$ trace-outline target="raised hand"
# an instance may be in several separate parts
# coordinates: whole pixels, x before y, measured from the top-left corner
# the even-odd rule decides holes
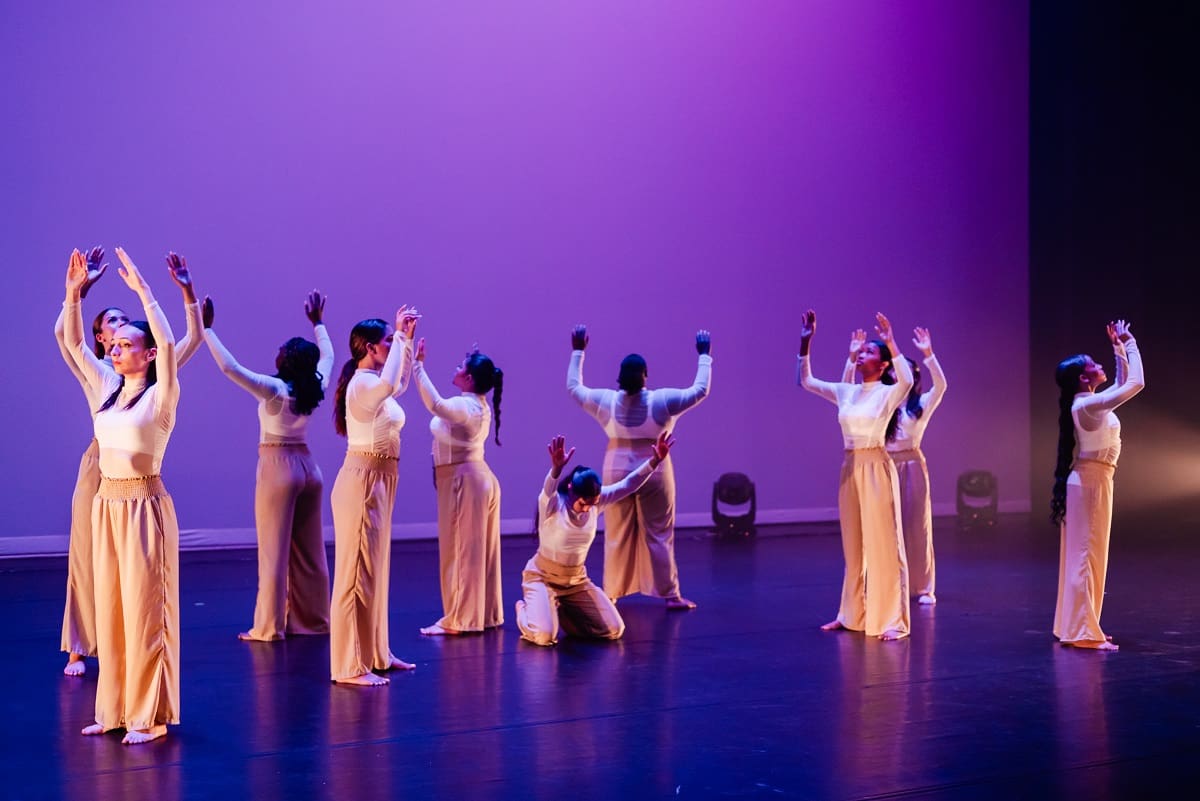
[[[1117,341],[1124,343],[1129,341],[1133,336],[1129,328],[1129,324],[1125,320],[1121,319],[1109,324],[1110,337],[1115,336]]]
[[[660,434],[652,447],[656,465],[666,459],[676,440],[672,434],[665,431]]]
[[[410,308],[408,305],[402,305],[396,312],[394,329],[398,332],[402,333],[405,337],[411,339],[414,335],[417,322],[421,317],[421,315],[414,306]]]
[[[585,350],[589,342],[589,337],[587,333],[587,329],[585,325],[578,325],[571,331],[571,344],[573,350]]]
[[[801,341],[807,341],[815,334],[816,324],[816,315],[814,310],[810,309],[802,313],[801,318]]]
[[[202,324],[204,329],[211,329],[214,319],[215,314],[214,305],[211,297],[206,295],[203,301],[201,309],[202,317]]]
[[[82,297],[82,291],[87,281],[88,271],[85,258],[78,249],[74,249],[69,258],[65,281],[65,287],[69,296],[74,297]]]
[[[140,294],[147,291],[149,287],[140,271],[122,247],[116,247],[114,251],[122,265],[117,271],[129,288]]]
[[[564,466],[569,462],[575,451],[574,446],[567,452],[565,445],[565,436],[559,435],[554,437],[548,445],[548,451],[553,471],[556,478]]]
[[[711,350],[711,335],[709,331],[702,329],[696,333],[696,349],[699,355],[703,355],[710,354]]]
[[[865,343],[867,339],[866,331],[862,329],[856,329],[851,333],[849,347],[850,360],[852,360],[856,358],[859,351]]]
[[[80,290],[80,295],[81,299],[86,297],[92,286],[104,273],[108,267],[108,263],[102,263],[104,254],[103,248],[96,246],[86,253],[86,261],[87,279]]]
[[[426,352],[425,339],[421,338],[417,344],[414,357],[416,361],[421,362],[425,361]]]
[[[315,289],[308,294],[304,304],[304,309],[305,315],[314,327],[323,323],[323,313],[327,297],[321,294],[318,290]]]
[[[895,353],[897,349],[893,346],[895,341],[892,326],[889,320],[883,313],[876,312],[876,330],[881,340]]]
[[[172,280],[182,289],[186,289],[192,286],[192,281],[189,268],[187,266],[186,259],[182,256],[170,251],[166,257],[166,261]]]
[[[913,343],[921,352],[926,359],[932,356],[933,352],[929,330],[923,327],[918,326],[913,329]]]

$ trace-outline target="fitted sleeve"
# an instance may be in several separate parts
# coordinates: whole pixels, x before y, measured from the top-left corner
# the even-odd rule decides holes
[[[389,397],[400,395],[406,390],[411,373],[411,361],[412,349],[411,342],[404,336],[396,334],[384,366],[378,375],[371,373],[360,374],[362,378],[354,384],[353,400],[361,413],[356,416],[361,420],[370,419],[382,403]]]
[[[711,386],[712,364],[712,356],[708,354],[700,354],[698,360],[697,370],[692,386],[686,389],[660,389],[654,391],[654,403],[657,407],[661,403],[665,412],[671,416],[679,415],[703,401],[708,394]]]
[[[325,325],[320,323],[314,327],[314,335],[319,353],[317,370],[320,375],[320,382],[323,390],[328,390],[335,361],[335,354],[332,341]]]
[[[897,379],[896,383],[890,387],[888,395],[888,407],[893,411],[903,404],[914,382],[913,373],[907,359],[901,354],[896,353],[893,357],[891,364]]]
[[[567,379],[567,389],[570,396],[587,412],[599,420],[601,409],[605,408],[607,395],[612,390],[592,389],[583,384],[583,368],[584,350],[574,350],[571,355],[568,368]]]
[[[434,385],[423,365],[420,361],[416,361],[413,366],[413,373],[417,381],[417,386],[423,402],[427,409],[436,416],[452,423],[463,424],[470,420],[472,410],[466,400],[461,397],[447,399],[442,397]]]
[[[65,326],[66,308],[64,307],[57,318],[54,329],[55,339],[60,351],[61,356],[73,375],[87,394],[91,392],[91,388],[86,377],[78,365],[67,343],[65,332]]]
[[[652,459],[647,459],[635,470],[619,481],[612,484],[602,486],[597,506],[601,508],[621,500],[635,492],[643,486],[650,477],[656,468],[652,464]]]
[[[1114,346],[1115,372],[1115,384],[1120,385],[1125,382],[1128,372],[1128,355],[1123,344],[1118,341]]]
[[[112,367],[98,358],[84,340],[81,304],[66,302],[63,309],[64,333],[64,344],[66,351],[72,358],[84,382],[96,397],[101,396],[110,380],[116,380],[116,375]]]
[[[1085,414],[1090,417],[1097,418],[1125,403],[1141,391],[1145,386],[1143,367],[1139,349],[1135,340],[1131,339],[1124,343],[1129,362],[1128,372],[1123,382],[1113,385],[1102,391],[1077,401],[1080,414]]]
[[[856,369],[856,361],[853,359],[848,359],[844,368],[842,378],[842,383],[853,383],[854,381]]]
[[[816,379],[812,377],[810,360],[810,356],[798,355],[797,368],[797,384],[806,390],[815,394],[835,404],[838,404],[837,384]]]
[[[940,404],[947,388],[947,383],[945,375],[935,355],[931,355],[923,361],[931,378],[932,388],[921,395],[920,404],[924,414],[931,414]]]
[[[251,371],[241,365],[226,348],[213,329],[204,329],[204,338],[218,366],[224,375],[258,399],[268,401],[287,393],[286,384],[279,379]]]
[[[176,357],[179,368],[189,361],[199,348],[203,340],[203,323],[200,302],[185,304],[186,331],[184,336],[176,345]]]
[[[160,415],[164,410],[173,410],[179,399],[178,370],[178,362],[176,356],[176,345],[173,333],[168,321],[159,303],[151,297],[149,302],[144,304],[144,313],[156,343],[157,353],[155,360],[157,378],[155,398]]]

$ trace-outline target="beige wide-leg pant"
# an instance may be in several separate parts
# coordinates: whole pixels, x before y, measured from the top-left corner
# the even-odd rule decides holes
[[[435,473],[437,493],[440,583],[444,615],[437,623],[441,628],[467,632],[476,632],[503,624],[502,595],[500,572],[500,489],[498,481],[484,461],[470,461],[436,467]]]
[[[91,521],[93,502],[100,485],[100,475],[98,463],[99,446],[94,438],[81,458],[76,482],[72,498],[66,595],[60,647],[62,651],[83,656],[96,655],[95,606],[92,555],[92,525]]]
[[[255,514],[258,543],[258,590],[253,623],[248,635],[257,640],[279,640],[290,634],[323,634],[329,632],[329,575],[322,531],[321,510],[323,485],[321,472],[305,444],[260,444],[256,481]]]
[[[865,630],[868,635],[877,636],[889,630],[908,635],[910,628],[910,608],[906,555],[900,521],[898,483],[894,466],[883,447],[846,451],[840,477],[838,504],[843,548],[846,565],[840,604],[837,620],[848,630]]]
[[[1060,529],[1060,564],[1057,599],[1053,633],[1062,642],[1088,641],[1101,642],[1107,638],[1099,624],[1104,598],[1112,515],[1114,466],[1093,460],[1077,459],[1067,481],[1066,514]]]
[[[680,587],[674,550],[676,489],[672,462],[669,456],[637,492],[605,508],[604,542],[605,552],[603,583],[605,594],[614,599],[636,593],[665,598],[680,598]],[[652,455],[653,440],[610,439],[605,458],[603,480],[606,485],[621,480]]]
[[[335,481],[331,498],[335,532],[335,565],[330,614],[331,678],[335,680],[359,676],[371,671],[388,669],[395,658],[389,649],[388,626],[388,588],[389,584],[392,516],[398,476],[398,459],[390,457],[349,451]]]
[[[561,565],[537,553],[528,562],[522,574],[523,606],[518,605],[517,622],[523,638],[538,645],[551,646],[557,641],[560,627],[572,636],[608,639],[619,639],[624,633],[625,625],[616,607],[605,593],[589,579],[584,565],[574,566]]]
[[[160,724],[180,723],[180,665],[178,571],[179,530],[173,503],[158,476],[129,479],[101,479],[92,514],[97,646],[99,669],[96,696],[96,722],[106,729],[144,730]]]
[[[935,591],[935,559],[933,543],[931,506],[927,463],[920,449],[913,449],[888,453],[896,467],[900,496],[901,521],[909,570],[909,585],[913,595],[933,595]]]

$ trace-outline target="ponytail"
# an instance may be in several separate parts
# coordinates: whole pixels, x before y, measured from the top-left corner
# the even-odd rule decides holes
[[[1050,521],[1056,525],[1062,524],[1066,511],[1066,485],[1073,460],[1076,443],[1074,424],[1071,412],[1074,397],[1079,391],[1079,380],[1086,364],[1085,358],[1082,354],[1068,358],[1060,363],[1056,370],[1055,379],[1060,391],[1059,404],[1059,432],[1051,502]]]
[[[483,395],[492,390],[493,394],[492,404],[494,420],[494,438],[497,445],[501,445],[498,434],[500,426],[501,404],[503,389],[503,371],[488,357],[476,350],[468,354],[465,364],[465,371],[471,376],[475,393]]]
[[[383,338],[389,324],[379,318],[369,318],[358,323],[351,329],[349,346],[351,357],[343,366],[339,378],[335,396],[334,421],[335,431],[342,436],[348,436],[347,421],[347,395],[348,385],[360,362],[367,354],[368,345],[378,344]]]

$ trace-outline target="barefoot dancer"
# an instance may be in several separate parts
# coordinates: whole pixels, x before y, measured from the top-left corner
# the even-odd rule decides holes
[[[502,594],[500,580],[500,489],[497,479],[484,460],[484,450],[494,413],[485,396],[492,390],[497,446],[504,373],[485,355],[474,349],[457,367],[452,383],[462,392],[457,398],[442,398],[424,368],[425,339],[417,345],[414,374],[424,405],[432,413],[433,455],[438,503],[438,526],[440,583],[444,614],[436,623],[420,629],[422,634],[433,636],[482,631],[503,624]]]
[[[66,597],[60,650],[68,653],[68,662],[63,671],[67,676],[82,676],[86,668],[84,656],[95,656],[95,606],[93,581],[91,516],[92,502],[99,487],[98,446],[94,438],[81,458],[76,484],[72,497]],[[170,275],[183,292],[188,332],[176,347],[178,363],[181,368],[200,345],[200,311],[185,259],[172,253],[166,258]],[[119,307],[107,307],[93,319],[91,345],[96,356],[111,367],[108,351],[116,330],[129,323],[129,315]],[[61,312],[55,326],[55,337],[65,362],[82,387],[92,416],[105,399],[94,397],[87,379],[77,366],[65,340],[65,316]],[[109,265],[103,262],[104,249],[96,246],[86,253],[87,276],[80,290],[81,302]]]
[[[598,515],[606,507],[637,491],[667,457],[675,438],[663,431],[651,447],[652,456],[615,484],[601,485],[599,476],[590,468],[579,466],[559,482],[562,469],[569,461],[575,449],[566,452],[563,436],[555,437],[548,446],[551,466],[539,498],[539,547],[522,572],[523,599],[516,602],[516,619],[523,638],[537,645],[551,646],[557,641],[560,625],[569,635],[609,639],[620,639],[625,627],[619,612],[608,596],[592,583],[586,572],[585,561],[596,532]]]
[[[1121,426],[1114,410],[1144,389],[1143,365],[1137,343],[1123,319],[1107,325],[1116,361],[1116,384],[1102,391],[1096,391],[1108,379],[1102,367],[1089,356],[1080,354],[1062,361],[1056,369],[1056,381],[1060,390],[1059,437],[1051,520],[1060,525],[1061,549],[1057,600],[1053,632],[1063,644],[1084,648],[1115,651],[1119,648],[1102,632],[1100,621],[1105,586],[1112,515],[1113,477],[1121,449]]]
[[[270,376],[253,372],[240,365],[212,330],[212,300],[205,299],[205,337],[215,361],[226,376],[259,400],[260,439],[255,492],[255,514],[258,544],[258,589],[252,628],[238,635],[239,639],[260,641],[283,640],[287,634],[323,634],[329,631],[329,580],[321,517],[323,477],[307,446],[306,437],[311,415],[324,397],[334,361],[333,346],[323,321],[325,297],[314,289],[304,303],[305,314],[312,325],[316,344],[297,336],[281,345],[275,359],[276,375]]]
[[[838,505],[844,555],[846,564],[838,618],[822,626],[823,630],[850,629],[889,641],[906,637],[910,627],[907,566],[899,516],[899,493],[895,467],[884,448],[887,426],[912,384],[911,372],[905,359],[892,360],[895,344],[890,323],[881,313],[876,315],[879,339],[863,342],[857,357],[857,369],[864,382],[860,385],[822,381],[812,378],[809,351],[816,326],[816,313],[809,309],[802,316],[801,341],[798,362],[798,384],[837,405],[846,451],[840,479]],[[887,367],[894,363],[895,383],[888,385]]]
[[[388,679],[373,672],[416,667],[394,656],[389,648],[388,605],[392,517],[397,480],[401,430],[406,415],[394,398],[407,389],[411,373],[412,339],[419,314],[402,305],[395,315],[395,328],[376,317],[356,323],[350,334],[351,358],[343,367],[338,384],[334,416],[336,431],[348,439],[348,450],[332,491],[335,538],[335,571],[330,613],[332,680],[339,683],[371,686],[387,684]]]

